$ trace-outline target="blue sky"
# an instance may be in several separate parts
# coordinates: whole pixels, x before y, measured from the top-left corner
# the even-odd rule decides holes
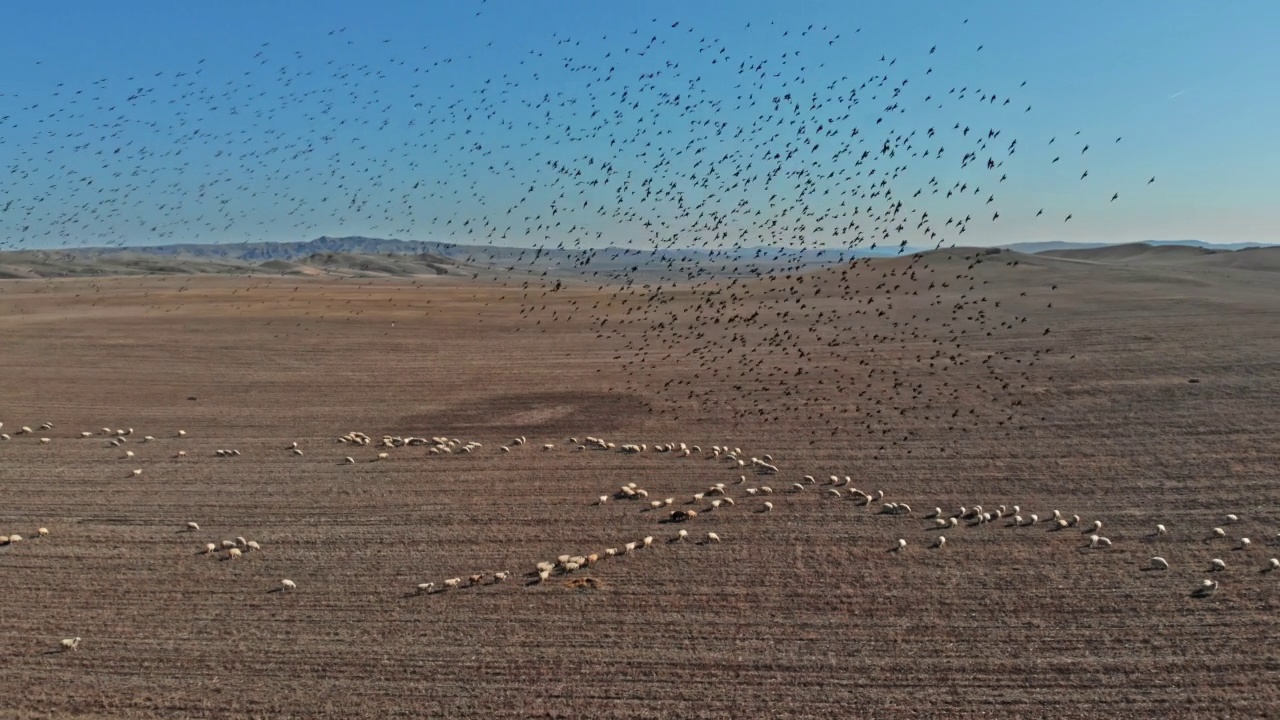
[[[912,213],[859,225],[868,243],[887,221],[893,239],[925,244],[898,220],[971,216],[963,234],[947,240],[965,244],[1042,240],[1117,241],[1196,238],[1215,242],[1276,241],[1280,221],[1269,206],[1280,188],[1280,46],[1280,3],[1270,2],[787,2],[686,3],[486,2],[270,2],[167,3],[116,1],[0,5],[0,61],[7,70],[0,95],[0,237],[7,248],[188,241],[297,240],[330,233],[513,244],[704,244],[720,242],[842,244],[852,236],[829,237],[840,194],[872,178],[853,178],[852,155],[831,155],[840,140],[824,138],[823,149],[780,162],[779,180],[732,185],[731,167],[762,174],[764,150],[811,150],[817,127],[864,130],[857,140],[878,145],[883,131],[915,132],[917,153],[928,128],[951,133],[954,122],[1002,133],[979,153],[981,163],[1017,138],[1016,154],[999,156],[1004,183],[958,166],[973,137],[950,139],[947,160],[884,158],[874,166]],[[850,119],[839,120],[837,98],[873,76],[901,83],[900,113],[877,112],[896,98],[864,89]],[[765,96],[787,92],[824,101],[820,110],[773,111]],[[929,197],[928,179],[984,187],[977,198]],[[744,59],[780,72],[746,88],[736,68]],[[611,163],[612,183],[586,185],[605,162]],[[1006,107],[977,104],[988,92],[1013,101]],[[870,199],[867,214],[882,214],[881,197]],[[624,87],[638,107],[617,102]],[[757,106],[735,101],[754,90]],[[968,87],[966,101],[946,93]],[[707,64],[721,50],[730,62]]]

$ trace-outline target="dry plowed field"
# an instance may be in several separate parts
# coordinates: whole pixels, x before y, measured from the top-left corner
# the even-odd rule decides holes
[[[195,717],[641,717],[1248,717],[1280,715],[1280,572],[1262,572],[1280,547],[1280,280],[1271,272],[1104,265],[1045,259],[985,263],[935,256],[930,272],[967,277],[939,296],[950,311],[972,291],[1002,304],[925,321],[935,296],[902,287],[872,313],[825,287],[839,271],[811,274],[805,307],[735,326],[730,305],[709,308],[726,322],[692,321],[701,297],[676,289],[647,300],[571,283],[550,295],[480,279],[144,278],[0,281],[0,470],[0,532],[24,537],[1,548],[0,718]],[[651,535],[653,543],[538,582],[534,563],[620,549]],[[481,442],[473,451],[429,454],[427,446],[374,447],[385,434]],[[928,515],[977,506],[1001,518],[937,531]],[[786,288],[762,280],[735,285],[747,312]],[[883,261],[855,280],[870,294],[906,261]],[[203,546],[240,537],[261,544],[235,560]],[[773,343],[767,362],[747,368],[742,352]],[[722,482],[733,505],[693,498]],[[337,442],[352,430],[372,436],[373,446]],[[1206,578],[1221,584],[1210,597],[1191,596]],[[1088,548],[1092,522],[1112,546]],[[653,451],[661,443],[686,443],[692,454]],[[745,468],[713,451],[741,447]],[[909,503],[909,516],[881,512],[888,502]],[[620,447],[580,450],[590,435]],[[631,482],[648,498],[613,497]],[[671,510],[692,510],[692,521],[668,523]],[[133,431],[116,447],[102,429]],[[1167,558],[1169,570],[1147,570],[1152,555]],[[1056,530],[1053,511],[1080,524]],[[749,462],[768,454],[777,474]]]

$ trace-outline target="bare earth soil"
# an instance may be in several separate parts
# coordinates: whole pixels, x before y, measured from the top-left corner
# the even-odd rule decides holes
[[[651,314],[678,317],[658,330],[620,307],[604,329],[584,308],[609,303],[610,292],[571,283],[547,296],[470,278],[149,277],[0,281],[0,454],[0,532],[25,538],[0,548],[5,607],[0,625],[0,718],[195,717],[1092,717],[1251,717],[1280,715],[1280,573],[1261,572],[1280,546],[1280,275],[1236,269],[1098,264],[1044,258],[1010,265],[1008,255],[969,270],[964,258],[935,259],[932,271],[970,274],[1010,322],[989,336],[974,324],[907,323],[931,309],[923,286],[884,314],[856,315],[838,335],[800,332],[820,312],[854,305],[829,292],[796,313],[745,327],[690,322],[696,297],[673,290]],[[577,570],[597,586],[570,590],[563,575],[531,584],[535,562],[619,547],[650,535],[654,545]],[[355,447],[335,440],[348,432],[471,439],[484,445],[471,454],[428,455],[425,447]],[[714,342],[755,346],[795,330],[758,371],[693,352]],[[946,516],[977,504],[1009,514],[987,525],[948,529],[945,549],[932,549],[934,506]],[[507,570],[508,582],[417,595],[416,584]],[[774,476],[709,457],[714,444],[773,459]],[[866,507],[823,486],[833,473],[885,498]],[[673,507],[648,513],[647,500],[595,500],[632,482]],[[643,454],[575,449],[588,436],[649,446]],[[202,548],[240,535],[262,545],[237,560]],[[958,329],[970,329],[960,356],[928,357]],[[1112,548],[1089,550],[1086,527],[1097,519]],[[701,446],[691,458],[651,450],[665,441]],[[725,482],[733,507],[692,496]],[[109,447],[102,428],[135,430],[120,447]],[[690,523],[663,523],[670,509],[699,509]],[[909,517],[881,514],[881,502],[909,502]],[[1048,520],[1055,509],[1081,525],[1057,532]],[[1190,596],[1207,577],[1221,582],[1212,597]],[[1014,505],[1037,525],[1010,528]],[[1169,571],[1143,570],[1156,554],[1169,560]],[[78,649],[59,653],[59,639],[81,637]],[[941,298],[952,308],[970,282]]]

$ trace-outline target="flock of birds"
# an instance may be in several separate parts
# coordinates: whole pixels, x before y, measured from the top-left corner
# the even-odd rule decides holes
[[[590,435],[581,442],[576,438],[568,438],[570,453],[603,452],[632,455],[648,452],[665,453],[676,459],[697,458],[720,464],[736,481],[715,483],[681,500],[676,496],[650,500],[648,491],[631,481],[612,493],[601,495],[590,504],[597,506],[633,506],[641,513],[656,513],[656,525],[682,525],[664,541],[671,543],[693,542],[695,537],[684,525],[713,523],[724,512],[769,514],[789,503],[830,501],[843,503],[887,517],[928,522],[914,532],[932,540],[927,545],[938,552],[948,547],[948,531],[1002,527],[1020,532],[1039,526],[1054,534],[1084,527],[1080,533],[1088,536],[1081,550],[1106,552],[1114,546],[1110,539],[1099,534],[1104,522],[1098,519],[1085,526],[1079,515],[1067,516],[1056,508],[1042,518],[1016,505],[1001,505],[990,510],[978,504],[949,513],[938,507],[920,514],[905,501],[885,501],[885,491],[859,491],[850,476],[832,475],[822,482],[807,474],[790,483],[769,454],[754,458],[736,447],[715,445],[706,450],[683,442],[617,444]],[[572,576],[565,584],[571,589],[595,589],[602,585],[596,577],[583,577],[581,572],[597,564],[661,546],[652,533],[610,547],[538,561],[526,573],[528,587]],[[483,452],[484,444],[445,437],[422,438],[385,435],[376,443],[371,435],[353,431],[337,439],[339,443],[376,450],[367,462],[385,461],[396,449],[427,448],[421,457],[460,455]],[[506,582],[515,573],[506,570],[477,572],[418,584],[411,594],[433,594]],[[196,554],[233,561],[264,550],[259,542],[239,537],[203,544]],[[79,435],[80,440],[107,437],[107,447],[116,448],[128,443],[134,430],[104,428],[100,434],[87,431]],[[36,430],[24,425],[14,438],[5,433],[2,439],[22,441],[23,436],[38,436],[41,445],[52,443],[53,424],[46,422]],[[1216,526],[1203,535],[1205,549],[1227,542],[1227,531]],[[1207,578],[1189,594],[1193,597],[1207,597],[1219,590],[1219,581]],[[714,529],[706,531],[700,544],[711,545],[734,541]],[[1162,556],[1152,556],[1143,570],[1167,571],[1171,564]],[[907,554],[913,543],[900,536],[885,552]],[[1156,524],[1148,540],[1155,544],[1164,542],[1169,531],[1164,524]],[[1206,561],[1208,573],[1226,573],[1228,565],[1216,556]],[[504,455],[528,443],[528,437],[518,437],[497,450]],[[295,581],[284,577],[271,592],[293,592],[299,589]],[[1262,575],[1280,570],[1280,559],[1271,558],[1258,569]],[[81,637],[61,639],[59,650],[77,650]],[[1253,541],[1241,537],[1235,550],[1246,557]],[[181,530],[186,533],[203,532],[199,522],[187,521]],[[0,546],[13,548],[23,540],[20,535],[9,535]],[[541,452],[567,452],[555,443],[544,443]],[[1225,515],[1226,525],[1235,526],[1242,521],[1238,514]],[[43,541],[53,536],[42,526],[36,536]],[[297,456],[302,454],[297,442],[284,449]],[[171,438],[180,443],[187,437],[186,431],[177,431]],[[756,483],[777,477],[778,488]],[[187,458],[186,451],[178,450],[173,458]],[[156,443],[154,436],[144,436],[143,443]],[[339,462],[350,464],[356,461],[348,455]],[[1280,532],[1272,541],[1280,546]],[[131,452],[120,460],[135,457]]]
[[[962,262],[926,252],[958,244],[1015,211],[1001,201],[1022,178],[1036,176],[1099,187],[1099,202],[1111,203],[1154,182],[1154,176],[1103,177],[1088,161],[1123,138],[1088,137],[1072,127],[1046,137],[1021,137],[1026,82],[1008,89],[952,77],[953,68],[986,46],[969,20],[901,55],[875,52],[861,29],[754,21],[731,33],[701,29],[679,20],[654,18],[644,26],[597,37],[554,35],[512,63],[491,71],[491,46],[465,57],[336,28],[304,50],[264,43],[251,55],[49,88],[44,93],[0,94],[0,144],[11,157],[0,169],[0,247],[117,246],[173,241],[223,242],[351,227],[395,235],[427,235],[459,244],[451,252],[477,279],[494,283],[535,330],[585,318],[619,355],[623,390],[662,399],[653,410],[673,416],[715,406],[736,421],[802,419],[812,439],[857,435],[878,440],[876,452],[921,452],[922,427],[950,431],[927,450],[950,453],[979,419],[1007,434],[1034,421],[1023,399],[1053,378],[1037,372],[1050,346],[1047,326],[1028,339],[1028,314],[1003,307],[979,266],[1005,258],[966,253]],[[976,343],[995,334],[1023,338],[1014,349],[992,352]],[[949,370],[971,363],[983,368],[969,387],[949,380]],[[1066,223],[1086,209],[1049,207],[1033,215]],[[669,379],[672,367],[691,369],[691,379]],[[575,288],[595,289],[596,297],[570,296]]]

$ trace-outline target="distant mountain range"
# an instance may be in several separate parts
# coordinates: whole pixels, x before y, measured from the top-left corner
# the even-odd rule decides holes
[[[1019,252],[1031,254],[1050,251],[1094,249],[1134,243],[1073,242],[1048,241],[1044,242],[1025,242],[999,245],[998,247]],[[1189,240],[1148,240],[1141,243],[1152,246],[1175,246],[1192,247],[1209,250],[1229,251],[1278,246],[1273,243],[1209,243],[1204,241],[1187,239]]]
[[[276,260],[300,260],[319,254],[335,253],[357,255],[416,255],[429,254],[459,260],[479,259],[498,261],[535,255],[548,261],[579,258],[592,250],[598,255],[621,253],[628,256],[690,259],[701,258],[743,259],[773,257],[781,254],[792,259],[819,261],[865,257],[887,257],[899,254],[898,249],[786,248],[763,246],[710,250],[697,248],[637,249],[614,247],[572,250],[564,249],[539,249],[492,245],[465,245],[433,241],[420,241],[356,236],[336,237],[323,236],[309,241],[193,244],[177,244],[150,246],[97,247],[67,249],[59,252],[78,254],[108,255],[126,253],[257,262]],[[907,247],[903,252],[912,253],[918,249]]]
[[[722,249],[634,249],[628,248],[542,249],[357,237],[321,237],[310,241],[110,247],[0,252],[0,278],[20,278],[171,274],[275,275],[365,277],[471,276],[480,273],[513,273],[534,276],[583,277],[600,281],[648,282],[652,280],[751,277],[777,272],[808,271],[845,263],[854,258],[885,257],[922,252],[913,247],[875,249],[754,247]],[[1253,270],[1276,270],[1280,247],[1251,243],[1219,245],[1192,240],[1113,244],[1108,243],[1033,242],[1004,245],[1007,250],[1081,261],[1115,263],[1179,264],[1194,261],[1206,267],[1228,267]],[[998,252],[997,248],[970,248],[964,251]]]

